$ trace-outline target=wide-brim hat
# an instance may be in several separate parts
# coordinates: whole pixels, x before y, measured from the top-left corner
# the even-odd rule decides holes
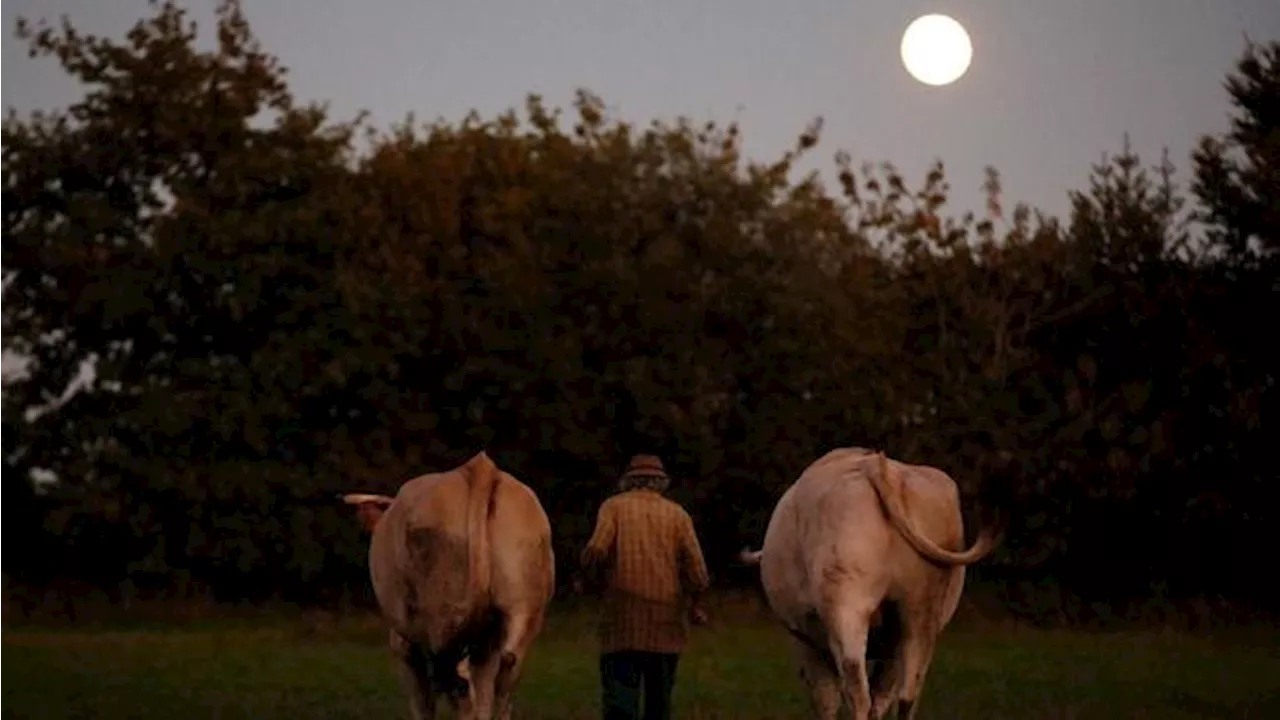
[[[623,474],[621,479],[625,480],[633,478],[650,477],[655,478],[670,479],[660,458],[654,455],[640,454],[632,457],[627,469]]]

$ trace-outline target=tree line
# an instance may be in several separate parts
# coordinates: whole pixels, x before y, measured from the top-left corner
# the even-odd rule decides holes
[[[975,578],[1049,585],[1082,601],[1217,594],[1276,606],[1277,592],[1255,572],[1279,520],[1274,453],[1278,354],[1266,328],[1277,313],[1280,199],[1280,42],[1248,45],[1226,82],[1230,130],[1203,138],[1190,159],[1191,185],[1178,187],[1169,157],[1151,166],[1125,146],[1095,167],[1064,218],[1002,205],[999,175],[989,170],[986,213],[950,213],[941,163],[915,188],[890,164],[862,165],[838,151],[834,185],[795,167],[820,145],[820,121],[773,161],[744,158],[739,128],[682,118],[639,125],[608,116],[602,98],[582,90],[568,113],[530,95],[520,112],[375,128],[362,116],[343,121],[291,94],[284,68],[257,41],[237,2],[219,4],[214,48],[196,48],[197,29],[179,6],[164,2],[122,38],[90,36],[70,23],[19,22],[17,37],[82,83],[85,94],[63,110],[5,117],[3,348],[26,359],[24,374],[3,386],[3,442],[12,544],[5,576],[35,586],[61,576],[111,588],[127,577],[137,588],[318,601],[364,587],[366,541],[336,494],[354,490],[392,493],[405,478],[454,466],[481,448],[537,491],[552,518],[563,578],[630,454],[657,451],[677,477],[672,493],[695,516],[711,566],[723,574],[740,546],[758,543],[776,498],[807,464],[836,445],[864,445],[947,470],[962,486],[966,507],[999,507],[1010,524],[1006,543]],[[77,393],[66,390],[85,365],[95,374]]]

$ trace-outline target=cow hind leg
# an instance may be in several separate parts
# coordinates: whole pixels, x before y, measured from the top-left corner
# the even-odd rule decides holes
[[[434,720],[436,703],[432,682],[431,664],[428,655],[418,644],[401,641],[393,644],[398,673],[409,696],[410,708],[410,717],[414,720]]]
[[[831,649],[842,683],[842,690],[853,720],[868,720],[871,716],[871,700],[866,652],[871,617],[875,606],[867,607],[839,602],[829,624],[831,636]]]
[[[511,699],[519,680],[524,658],[533,639],[540,629],[540,615],[518,612],[511,615],[508,619],[503,641],[499,650],[496,654],[497,666],[494,703],[495,717],[505,720],[511,716]]]
[[[871,668],[869,677],[872,697],[872,716],[878,720],[889,715],[898,701],[902,683],[902,643],[905,631],[898,603],[887,599],[880,607],[880,621],[871,628],[868,643],[868,656]]]
[[[810,693],[815,719],[820,720],[837,720],[841,703],[840,678],[829,654],[820,652],[803,641],[796,640],[799,653],[800,674]]]
[[[518,671],[519,659],[516,653],[504,648],[488,655],[478,662],[470,666],[471,705],[468,717],[477,720],[505,719],[510,717],[511,710],[510,695],[516,680],[513,671]]]
[[[495,686],[499,670],[500,654],[494,653],[476,663],[472,663],[468,660],[461,661],[469,666],[468,679],[470,686],[469,705],[459,716],[472,720],[491,720],[497,716],[495,710]]]
[[[490,720],[501,715],[498,697],[498,688],[506,654],[503,649],[510,625],[508,616],[498,607],[489,607],[469,624],[465,633],[459,640],[458,674],[465,678],[467,690],[466,698],[460,709],[459,717],[468,720]]]
[[[519,677],[523,658],[515,652],[504,650],[499,656],[499,663],[495,685],[494,717],[500,720],[509,720],[512,713],[512,696]]]
[[[919,699],[936,645],[936,629],[932,623],[921,619],[914,622],[908,621],[901,649],[902,686],[899,696],[899,717],[903,720],[912,720],[917,712]]]

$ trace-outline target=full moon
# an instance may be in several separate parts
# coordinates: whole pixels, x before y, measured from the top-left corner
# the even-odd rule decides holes
[[[972,57],[972,45],[968,34],[960,23],[948,16],[940,14],[931,14],[922,16],[911,22],[903,34],[900,50],[905,69],[918,81],[931,86],[947,85],[957,80],[968,70]]]

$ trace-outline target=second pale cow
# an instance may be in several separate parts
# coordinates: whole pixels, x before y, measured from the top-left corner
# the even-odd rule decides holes
[[[961,552],[964,532],[957,486],[947,474],[935,468],[902,463],[861,448],[834,450],[810,465],[780,499],[772,514],[761,550],[741,554],[745,563],[759,564],[763,587],[771,608],[796,641],[803,677],[810,690],[818,718],[835,720],[843,699],[855,720],[882,718],[897,704],[901,718],[913,718],[939,634],[955,613],[963,587],[966,566],[986,556],[999,543],[998,534],[986,527],[970,550]]]

